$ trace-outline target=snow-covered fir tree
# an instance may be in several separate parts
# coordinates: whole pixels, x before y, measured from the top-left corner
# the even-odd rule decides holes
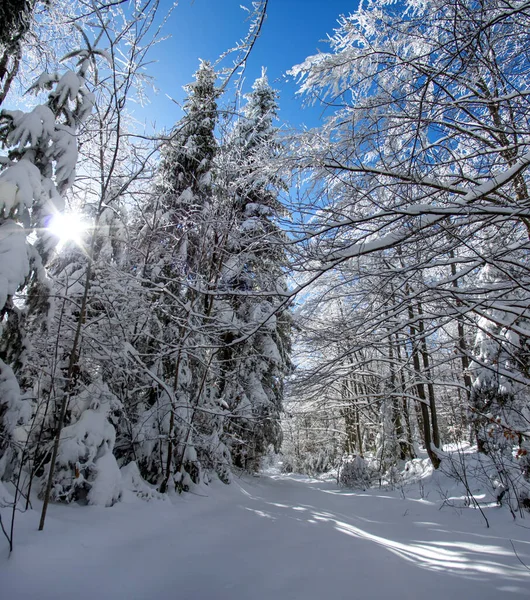
[[[1,114],[3,143],[9,148],[9,154],[1,160],[4,168],[0,175],[0,252],[2,259],[0,266],[0,316],[1,320],[0,361],[4,382],[16,375],[22,388],[21,395],[16,402],[17,386],[13,381],[10,387],[10,394],[0,399],[3,454],[7,453],[6,444],[18,455],[26,437],[21,427],[27,424],[32,411],[30,403],[34,393],[32,368],[27,359],[31,349],[26,335],[29,328],[43,335],[46,331],[46,320],[49,308],[49,282],[45,268],[58,239],[46,228],[52,218],[64,208],[64,194],[74,181],[77,158],[77,131],[92,110],[94,97],[84,83],[93,55],[85,50],[73,53],[79,60],[77,70],[66,70],[62,75],[43,73],[31,89],[37,93],[50,89],[47,103],[35,106],[30,112],[3,110]]]
[[[47,365],[52,376],[44,412],[36,415],[37,436],[35,453],[43,455],[43,460],[33,460],[32,475],[40,478],[40,489],[45,501],[41,521],[43,526],[48,499],[64,501],[75,500],[107,505],[114,503],[121,494],[120,477],[114,439],[121,441],[128,426],[125,408],[130,402],[130,359],[127,348],[138,311],[139,283],[131,276],[129,258],[126,252],[126,204],[131,202],[131,189],[139,186],[137,179],[149,171],[149,146],[132,141],[128,102],[134,95],[141,97],[145,53],[152,43],[148,35],[149,28],[131,29],[129,21],[110,20],[98,12],[99,27],[108,46],[106,51],[92,50],[100,59],[94,71],[95,109],[85,123],[82,136],[83,177],[69,201],[83,216],[85,232],[62,250],[49,266],[52,291],[47,332],[33,344],[40,352],[38,364]],[[149,22],[156,10],[154,6],[147,9],[142,18]],[[116,54],[127,55],[127,60],[118,68]]]
[[[478,319],[473,362],[470,369],[474,378],[470,401],[470,419],[478,450],[492,459],[501,483],[507,489],[511,488],[522,502],[527,502],[530,495],[530,439],[528,433],[530,422],[530,403],[528,393],[528,383],[530,372],[530,325],[526,315],[530,299],[524,289],[506,291],[506,276],[518,277],[517,271],[526,261],[525,252],[519,255],[519,263],[510,271],[502,271],[495,267],[495,253],[503,252],[506,240],[514,237],[513,231],[504,236],[496,231],[488,242],[489,250],[493,255],[491,262],[483,267],[479,276],[479,292],[484,298],[485,308]],[[519,471],[525,482],[518,483]]]
[[[91,234],[94,238],[90,274],[87,282],[87,253],[85,242],[89,235],[69,243],[49,265],[49,275],[52,291],[45,335],[35,338],[32,345],[32,359],[41,376],[35,376],[34,392],[39,401],[34,424],[32,442],[35,450],[32,462],[33,475],[41,479],[41,493],[45,490],[49,465],[44,470],[37,465],[46,465],[50,445],[55,437],[65,395],[68,395],[68,406],[62,418],[62,429],[51,490],[51,499],[55,501],[84,501],[94,504],[112,505],[120,495],[120,479],[119,468],[113,452],[116,435],[115,427],[122,416],[122,404],[111,389],[119,388],[123,366],[122,349],[126,335],[117,315],[123,307],[123,279],[119,277],[120,239],[115,210],[106,208],[100,217],[98,228]],[[72,369],[72,352],[76,363]]]
[[[0,106],[6,97],[19,69],[22,52],[22,47],[23,41],[30,28],[34,11],[36,0],[4,0],[0,8],[0,21],[2,24],[0,31]]]
[[[185,115],[176,125],[163,146],[157,186],[144,213],[140,247],[142,261],[137,270],[153,308],[152,317],[146,327],[147,336],[140,336],[136,348],[149,373],[150,387],[137,407],[136,422],[137,453],[142,472],[151,481],[160,485],[164,492],[172,482],[182,489],[200,481],[202,468],[217,470],[223,478],[227,478],[228,454],[221,440],[222,422],[214,378],[216,331],[212,315],[213,295],[218,279],[219,251],[226,237],[218,230],[213,165],[217,144],[214,131],[218,120],[216,74],[209,62],[201,62],[193,83],[187,86],[188,96],[184,104]]]
[[[273,159],[278,157],[281,149],[274,121],[277,117],[277,92],[270,87],[264,70],[247,96],[243,112],[230,135],[220,159],[220,185],[224,185],[225,199],[230,231],[223,260],[220,284],[224,297],[216,303],[216,311],[223,324],[222,347],[220,352],[219,393],[230,411],[229,428],[229,444],[234,462],[239,467],[251,470],[257,469],[262,458],[271,447],[278,452],[281,442],[280,414],[282,409],[284,379],[290,368],[290,315],[285,305],[286,289],[285,275],[286,259],[283,234],[278,223],[285,210],[278,198],[283,182],[276,174]]]

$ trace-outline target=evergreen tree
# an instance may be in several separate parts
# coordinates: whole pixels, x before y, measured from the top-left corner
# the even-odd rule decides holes
[[[213,295],[218,276],[218,251],[224,240],[216,225],[216,206],[213,184],[213,161],[218,148],[214,133],[218,117],[217,102],[216,73],[208,62],[201,62],[193,83],[187,86],[188,96],[184,104],[185,116],[177,124],[163,147],[157,187],[152,200],[147,207],[140,248],[144,258],[140,273],[154,310],[148,328],[148,335],[141,338],[136,346],[152,377],[152,386],[144,396],[135,418],[138,438],[141,442],[139,452],[141,470],[149,480],[160,484],[162,491],[166,490],[172,477],[180,490],[201,479],[201,467],[215,468],[223,474],[227,456],[220,438],[221,421],[216,416],[219,410],[213,376],[215,345],[212,317]]]
[[[57,241],[47,228],[51,218],[65,207],[63,195],[73,182],[77,157],[77,130],[92,110],[94,98],[85,85],[85,79],[93,55],[87,50],[72,53],[79,58],[77,71],[67,70],[62,76],[44,73],[32,87],[33,91],[51,90],[46,104],[37,105],[31,112],[3,110],[0,117],[2,142],[10,149],[9,154],[3,161],[5,168],[0,174],[0,253],[3,259],[0,265],[0,366],[4,379],[16,376],[22,388],[22,395],[31,399],[34,380],[27,359],[31,347],[27,340],[27,332],[30,328],[42,335],[46,329],[49,306],[49,282],[45,268]],[[16,428],[26,423],[33,410],[17,408],[13,398],[17,387],[12,380],[8,402],[0,398],[1,454],[20,446],[14,443]],[[15,303],[14,298],[18,293],[21,302]],[[13,414],[25,415],[14,419]]]
[[[284,183],[276,176],[272,161],[281,151],[277,129],[272,125],[277,116],[277,93],[271,88],[264,71],[254,84],[242,114],[229,139],[220,171],[227,178],[224,184],[227,206],[226,212],[231,218],[230,233],[222,266],[221,289],[227,293],[225,300],[218,301],[216,308],[224,327],[220,357],[220,393],[231,414],[229,430],[231,439],[229,443],[236,466],[252,470],[258,468],[261,460],[271,446],[278,452],[281,442],[280,414],[282,410],[284,376],[290,371],[290,316],[283,304],[286,292],[285,275],[286,260],[283,235],[278,222],[285,210],[277,197]]]
[[[529,323],[526,314],[530,298],[524,289],[506,291],[506,277],[518,277],[517,269],[526,262],[525,252],[520,255],[511,271],[501,270],[493,266],[496,261],[483,267],[479,279],[482,290],[484,308],[477,324],[477,331],[471,372],[474,378],[470,399],[470,418],[478,449],[492,459],[504,488],[513,488],[522,503],[527,503],[530,496],[530,468],[528,427],[530,423],[530,405],[527,389],[530,372],[530,358]],[[513,233],[502,236],[497,231],[488,242],[492,254],[504,252],[506,241]],[[520,472],[527,485],[514,483],[519,479]]]
[[[92,233],[94,237],[90,281],[86,281],[87,265],[86,240],[76,240],[68,244],[48,266],[51,294],[45,335],[34,337],[31,350],[33,368],[37,371],[34,375],[34,395],[39,401],[31,442],[35,450],[32,466],[47,465],[34,471],[33,475],[41,478],[41,493],[44,492],[48,470],[47,457],[58,427],[64,396],[68,394],[68,405],[62,420],[62,429],[51,490],[51,500],[64,502],[79,501],[109,505],[115,502],[120,494],[118,465],[113,453],[117,425],[122,413],[122,405],[112,390],[117,384],[123,369],[122,349],[125,336],[117,316],[122,296],[118,265],[120,258],[119,234],[115,210],[106,208],[100,217],[98,228]],[[75,369],[71,368],[71,356],[75,347]],[[102,485],[107,485],[109,495],[105,496]],[[81,319],[83,326],[81,330],[77,325]],[[88,285],[91,292],[85,298]]]
[[[30,28],[35,4],[35,0],[4,0],[0,6],[0,23],[2,23],[0,30],[0,105],[2,104],[18,71],[21,57],[22,43],[24,37],[28,32]]]

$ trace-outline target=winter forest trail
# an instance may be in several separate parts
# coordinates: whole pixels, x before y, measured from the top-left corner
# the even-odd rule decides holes
[[[439,500],[403,498],[397,491],[343,492],[329,482],[281,476],[235,481],[232,486],[213,485],[208,498],[189,495],[171,502],[119,504],[109,510],[96,507],[52,507],[46,532],[36,533],[37,511],[22,517],[18,524],[18,539],[14,554],[7,560],[4,545],[0,559],[0,597],[21,600],[103,599],[260,600],[321,600],[326,598],[356,600],[400,600],[515,599],[530,599],[530,571],[522,565],[514,553],[512,541],[522,562],[530,565],[530,519],[511,524],[508,513],[492,508],[490,517],[491,529],[487,529],[477,510],[439,509]]]

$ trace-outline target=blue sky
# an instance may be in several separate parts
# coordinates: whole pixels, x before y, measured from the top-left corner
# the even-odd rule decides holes
[[[156,123],[158,127],[169,127],[182,116],[180,108],[165,96],[169,95],[180,103],[185,95],[182,89],[183,85],[191,81],[200,58],[214,62],[222,53],[231,47],[246,34],[248,25],[246,12],[240,8],[241,3],[249,7],[251,0],[180,0],[165,30],[172,37],[160,44],[151,56],[158,62],[151,69],[159,91],[145,112],[145,118]],[[245,74],[245,91],[249,90],[253,80],[260,74],[262,65],[266,67],[270,82],[280,91],[280,114],[281,120],[295,126],[305,125],[312,126],[317,125],[322,109],[302,109],[300,99],[295,97],[296,85],[284,77],[286,70],[318,51],[325,51],[329,48],[325,40],[328,33],[332,33],[340,14],[347,14],[355,10],[358,1],[334,0],[269,0],[268,15],[262,33],[249,60]],[[171,5],[171,0],[162,0],[162,11]]]

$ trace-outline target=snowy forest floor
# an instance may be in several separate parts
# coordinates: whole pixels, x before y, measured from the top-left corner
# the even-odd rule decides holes
[[[257,478],[236,478],[230,487],[216,481],[197,495],[188,494],[168,500],[122,502],[111,508],[68,506],[51,506],[44,532],[37,532],[38,509],[17,516],[15,550],[9,557],[5,540],[0,541],[0,597],[21,600],[103,599],[262,600],[318,600],[330,598],[354,600],[477,599],[530,599],[530,518],[513,521],[507,509],[491,506],[484,509],[491,526],[488,530],[478,509],[456,508],[452,502],[443,503],[439,492],[448,481],[437,474],[420,484],[411,484],[399,490],[346,491],[337,488],[335,482],[270,473]]]

